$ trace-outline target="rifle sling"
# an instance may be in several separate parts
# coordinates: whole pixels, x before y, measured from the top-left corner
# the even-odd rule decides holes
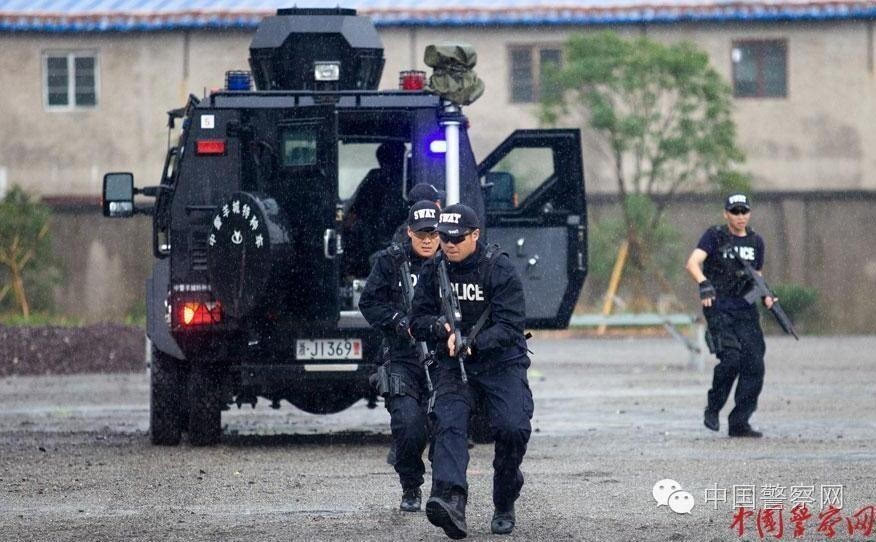
[[[470,331],[466,340],[467,346],[471,343],[486,323],[489,317],[491,307],[488,306],[481,314],[477,321]]]

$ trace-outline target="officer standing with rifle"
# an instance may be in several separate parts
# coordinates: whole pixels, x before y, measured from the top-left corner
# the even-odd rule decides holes
[[[510,534],[515,524],[515,503],[524,482],[520,468],[530,435],[533,403],[526,372],[530,363],[524,337],[525,306],[522,282],[507,255],[499,253],[497,246],[486,246],[479,241],[480,232],[477,214],[466,205],[456,204],[443,209],[439,217],[438,229],[442,252],[423,266],[415,294],[411,318],[412,334],[419,340],[438,341],[438,375],[433,407],[434,443],[432,493],[425,506],[429,522],[442,528],[449,537],[459,539],[468,535],[465,514],[468,492],[466,474],[469,458],[467,438],[470,413],[479,395],[486,403],[495,440],[493,491],[494,513],[490,530],[496,534]]]
[[[421,488],[425,468],[422,457],[428,438],[426,409],[432,386],[426,366],[430,363],[429,351],[424,343],[416,344],[409,331],[408,313],[413,295],[413,287],[422,266],[434,256],[438,247],[437,220],[439,209],[433,201],[421,201],[414,204],[409,211],[407,234],[408,240],[402,245],[395,243],[378,253],[359,302],[359,308],[368,322],[383,332],[389,351],[388,366],[381,366],[378,371],[378,393],[385,397],[391,420],[391,429],[395,454],[394,468],[398,474],[403,490],[400,509],[406,512],[419,512],[421,505]]]
[[[749,419],[756,409],[758,397],[763,387],[765,343],[755,300],[760,299],[776,316],[790,334],[794,328],[759,275],[764,262],[765,248],[763,238],[748,227],[751,211],[749,199],[745,194],[733,194],[726,199],[724,209],[725,225],[710,227],[702,236],[697,246],[687,260],[686,269],[698,285],[700,298],[708,325],[707,337],[710,350],[717,355],[719,362],[714,369],[713,380],[704,414],[704,426],[715,431],[719,431],[719,412],[726,402],[734,381],[738,377],[735,395],[735,406],[728,418],[728,434],[732,437],[761,437],[762,433],[749,426]]]

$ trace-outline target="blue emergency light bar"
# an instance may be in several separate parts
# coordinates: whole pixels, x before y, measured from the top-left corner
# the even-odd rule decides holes
[[[238,70],[226,71],[226,89],[230,91],[250,91],[252,88],[252,77],[251,72]]]

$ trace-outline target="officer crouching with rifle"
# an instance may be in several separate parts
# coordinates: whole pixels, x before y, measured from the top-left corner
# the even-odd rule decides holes
[[[468,491],[466,472],[469,459],[467,439],[470,414],[478,395],[486,402],[495,443],[492,534],[510,534],[515,524],[515,503],[524,482],[520,468],[530,435],[533,403],[526,372],[530,364],[524,336],[525,306],[522,282],[507,255],[499,253],[497,246],[486,246],[479,242],[480,230],[477,216],[471,208],[456,203],[442,210],[438,224],[441,252],[422,267],[411,314],[411,330],[418,340],[438,341],[438,374],[432,414],[434,433],[432,468],[432,493],[425,506],[429,522],[442,528],[449,537],[459,539],[468,535],[465,514]]]
[[[749,426],[749,419],[756,409],[758,398],[763,386],[765,344],[755,301],[760,300],[775,316],[784,329],[796,337],[793,326],[766,285],[760,274],[764,261],[765,246],[762,237],[747,227],[752,212],[749,200],[745,194],[733,194],[726,199],[724,214],[726,225],[710,227],[702,236],[697,246],[687,260],[686,269],[699,286],[699,293],[708,326],[707,340],[711,351],[717,355],[719,362],[714,369],[713,380],[704,414],[704,426],[715,431],[719,431],[719,412],[727,401],[731,387],[738,376],[735,395],[735,406],[728,418],[728,434],[732,437],[761,437],[762,433]]]
[[[394,467],[399,476],[402,488],[401,511],[418,512],[421,506],[421,488],[425,468],[422,457],[428,439],[427,420],[427,404],[431,391],[431,382],[426,366],[432,361],[425,343],[416,344],[409,331],[408,314],[413,295],[413,287],[422,266],[435,255],[438,245],[437,223],[438,207],[433,201],[420,201],[411,206],[408,219],[407,241],[402,244],[394,243],[377,255],[359,302],[359,308],[369,324],[382,331],[389,351],[389,362],[379,368],[377,381],[378,393],[384,397],[391,417],[391,429],[395,454]]]

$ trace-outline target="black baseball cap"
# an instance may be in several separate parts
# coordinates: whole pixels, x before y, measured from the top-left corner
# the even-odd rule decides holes
[[[443,201],[445,196],[445,192],[437,189],[432,184],[426,183],[420,183],[416,185],[408,192],[407,197],[408,201],[413,202],[418,202],[422,200],[437,201]]]
[[[749,211],[751,208],[748,196],[744,194],[740,193],[729,195],[725,202],[724,208],[728,211],[735,208],[740,208]]]
[[[475,212],[469,207],[463,204],[454,204],[440,211],[437,229],[441,233],[453,236],[462,235],[466,234],[472,230],[479,228],[478,218]]]
[[[421,231],[431,231],[436,229],[438,218],[439,208],[434,201],[425,200],[415,202],[411,207],[408,217],[408,225],[412,231],[418,232]]]

